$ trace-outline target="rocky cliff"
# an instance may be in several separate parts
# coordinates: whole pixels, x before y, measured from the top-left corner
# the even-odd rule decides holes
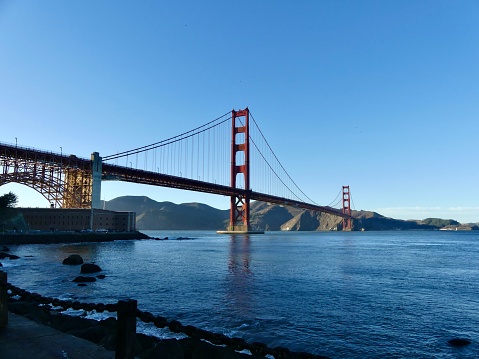
[[[137,229],[188,230],[213,230],[224,229],[228,224],[229,210],[220,210],[204,204],[194,203],[176,204],[169,202],[157,202],[145,196],[125,196],[116,198],[105,203],[105,209],[120,211],[133,211],[137,213]],[[319,231],[342,230],[342,218],[324,213],[292,207],[268,204],[263,202],[251,202],[251,225],[253,230],[275,231],[279,230],[288,231]],[[414,220],[406,221],[385,217],[377,213],[369,211],[352,211],[353,221],[353,230],[431,230],[460,225],[457,221],[428,218],[424,220]],[[477,229],[477,226],[467,226],[460,229]]]

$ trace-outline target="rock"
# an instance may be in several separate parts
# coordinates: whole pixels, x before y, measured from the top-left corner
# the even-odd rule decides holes
[[[51,314],[47,307],[40,307],[36,304],[31,302],[13,301],[8,303],[8,310],[14,313],[25,317],[38,323],[49,323],[51,319]]]
[[[1,268],[3,266],[1,262],[0,265]]]
[[[83,339],[88,340],[97,344],[106,336],[109,334],[109,330],[105,327],[101,325],[97,325],[84,329],[76,329],[68,331],[68,334],[70,334]]]
[[[247,354],[239,353],[228,347],[224,347],[214,346],[199,339],[187,338],[181,339],[165,339],[158,341],[156,346],[151,349],[147,350],[143,353],[141,353],[141,357],[146,358],[222,358],[226,359],[255,358],[252,356]]]
[[[107,327],[110,330],[116,330],[117,326],[117,319],[114,317],[108,317],[108,318],[101,320],[100,319],[100,324],[103,326]]]
[[[81,273],[94,273],[102,271],[102,269],[97,265],[93,263],[86,263],[81,265]]]
[[[3,252],[9,252],[10,251],[8,247],[6,246],[2,246],[4,247],[0,250]]]
[[[101,275],[97,275],[96,278],[101,279],[103,279],[107,276],[103,274],[99,274]]]
[[[137,333],[136,335],[135,342],[135,352],[142,357],[148,357],[147,353],[148,353],[158,345],[158,339],[141,333]],[[162,357],[167,358],[168,356],[164,356]]]
[[[77,286],[83,287],[88,285],[84,283],[83,283],[78,283]]]
[[[0,252],[0,259],[2,259],[9,258],[10,260],[19,259],[20,257],[15,255],[9,254],[8,253]]]
[[[183,343],[176,339],[163,339],[155,346],[142,352],[142,357],[151,358],[166,358],[170,357],[175,358],[174,354],[178,358],[187,358],[184,347],[183,348]]]
[[[96,278],[95,277],[79,276],[72,281],[74,282],[78,282],[82,283],[87,282],[95,282],[96,280]]]
[[[73,254],[68,257],[64,259],[62,263],[66,265],[79,265],[84,263],[83,259],[80,255],[76,254]]]
[[[51,323],[54,328],[63,332],[68,332],[74,330],[82,330],[98,325],[97,321],[80,317],[76,317],[62,314],[54,312],[52,312],[51,319]]]
[[[448,343],[452,346],[457,347],[461,347],[466,346],[470,344],[471,344],[471,340],[463,338],[455,338],[448,341]]]
[[[89,340],[102,346],[109,350],[114,351],[116,346],[116,337],[117,319],[112,317],[99,321],[84,318],[65,315],[55,311],[50,311],[47,306],[42,307],[30,302],[22,302],[14,301],[9,303],[9,308],[12,312],[52,327],[63,332],[70,334]],[[135,357],[146,359],[153,358],[211,358],[234,359],[249,359],[258,357],[236,352],[231,348],[212,345],[202,340],[192,338],[174,339],[160,339],[137,333],[135,340]]]

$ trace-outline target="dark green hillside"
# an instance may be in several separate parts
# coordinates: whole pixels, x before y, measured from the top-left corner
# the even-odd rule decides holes
[[[137,230],[143,230],[154,229],[163,230],[167,229],[176,230],[216,230],[225,228],[229,214],[229,210],[219,210],[204,204],[196,203],[175,204],[170,202],[157,202],[145,196],[126,196],[116,198],[110,201],[106,202],[106,209],[118,211],[134,211],[137,215]]]
[[[136,212],[138,215],[144,212],[159,208],[158,207],[159,202],[153,200],[146,196],[123,196],[115,198],[109,201],[104,202],[106,210],[123,211],[127,211]]]
[[[429,225],[439,228],[440,228],[453,225],[459,225],[460,223],[454,220],[450,219],[444,220],[446,219],[434,218],[427,218],[419,222],[422,224]]]

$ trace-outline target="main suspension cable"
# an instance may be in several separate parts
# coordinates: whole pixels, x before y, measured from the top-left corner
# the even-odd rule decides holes
[[[155,143],[126,151],[120,152],[116,154],[103,157],[104,161],[110,160],[126,156],[132,154],[140,153],[145,151],[163,146],[176,142],[180,140],[188,138],[198,133],[204,132],[229,120],[228,118],[212,126],[209,125],[220,120],[226,116],[231,114],[231,112],[228,112],[223,115],[205,124],[183,133]],[[201,132],[197,130],[204,128]],[[207,128],[203,127],[210,126]],[[190,133],[195,132],[192,134]]]
[[[334,207],[337,203],[338,205],[339,201],[337,201],[341,194],[341,190],[340,189],[337,195],[334,200],[330,202],[331,203],[327,205],[330,207]]]
[[[269,144],[258,125],[250,111],[250,113],[251,117],[258,130],[265,142],[271,152],[276,160],[287,176],[300,192],[312,203],[318,205],[315,201],[314,201],[302,191],[296,183],[291,177],[277,157],[275,153]],[[295,193],[285,185],[293,194]],[[284,183],[280,178],[280,180],[284,185]],[[299,198],[296,194],[295,197]]]

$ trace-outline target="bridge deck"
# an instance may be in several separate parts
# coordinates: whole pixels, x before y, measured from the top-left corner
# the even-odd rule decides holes
[[[334,208],[326,206],[322,206],[257,192],[234,188],[227,186],[180,177],[179,177],[148,171],[108,164],[103,164],[103,180],[115,180],[167,187],[195,191],[226,196],[241,195],[245,196],[249,194],[249,199],[270,203],[289,206],[326,213],[344,218],[348,218],[349,216]]]
[[[344,218],[351,218],[348,215],[343,213],[339,210],[331,207],[308,203],[258,192],[235,188],[228,186],[154,172],[103,163],[102,166],[102,180],[115,180],[180,189],[226,196],[249,196],[250,199],[269,203],[289,206],[327,213]],[[73,155],[66,155],[29,148],[0,143],[0,157],[4,159],[16,159],[25,162],[45,164],[59,168],[72,168],[81,169],[85,171],[91,170],[91,160],[79,158]],[[5,179],[7,174],[4,172]]]

